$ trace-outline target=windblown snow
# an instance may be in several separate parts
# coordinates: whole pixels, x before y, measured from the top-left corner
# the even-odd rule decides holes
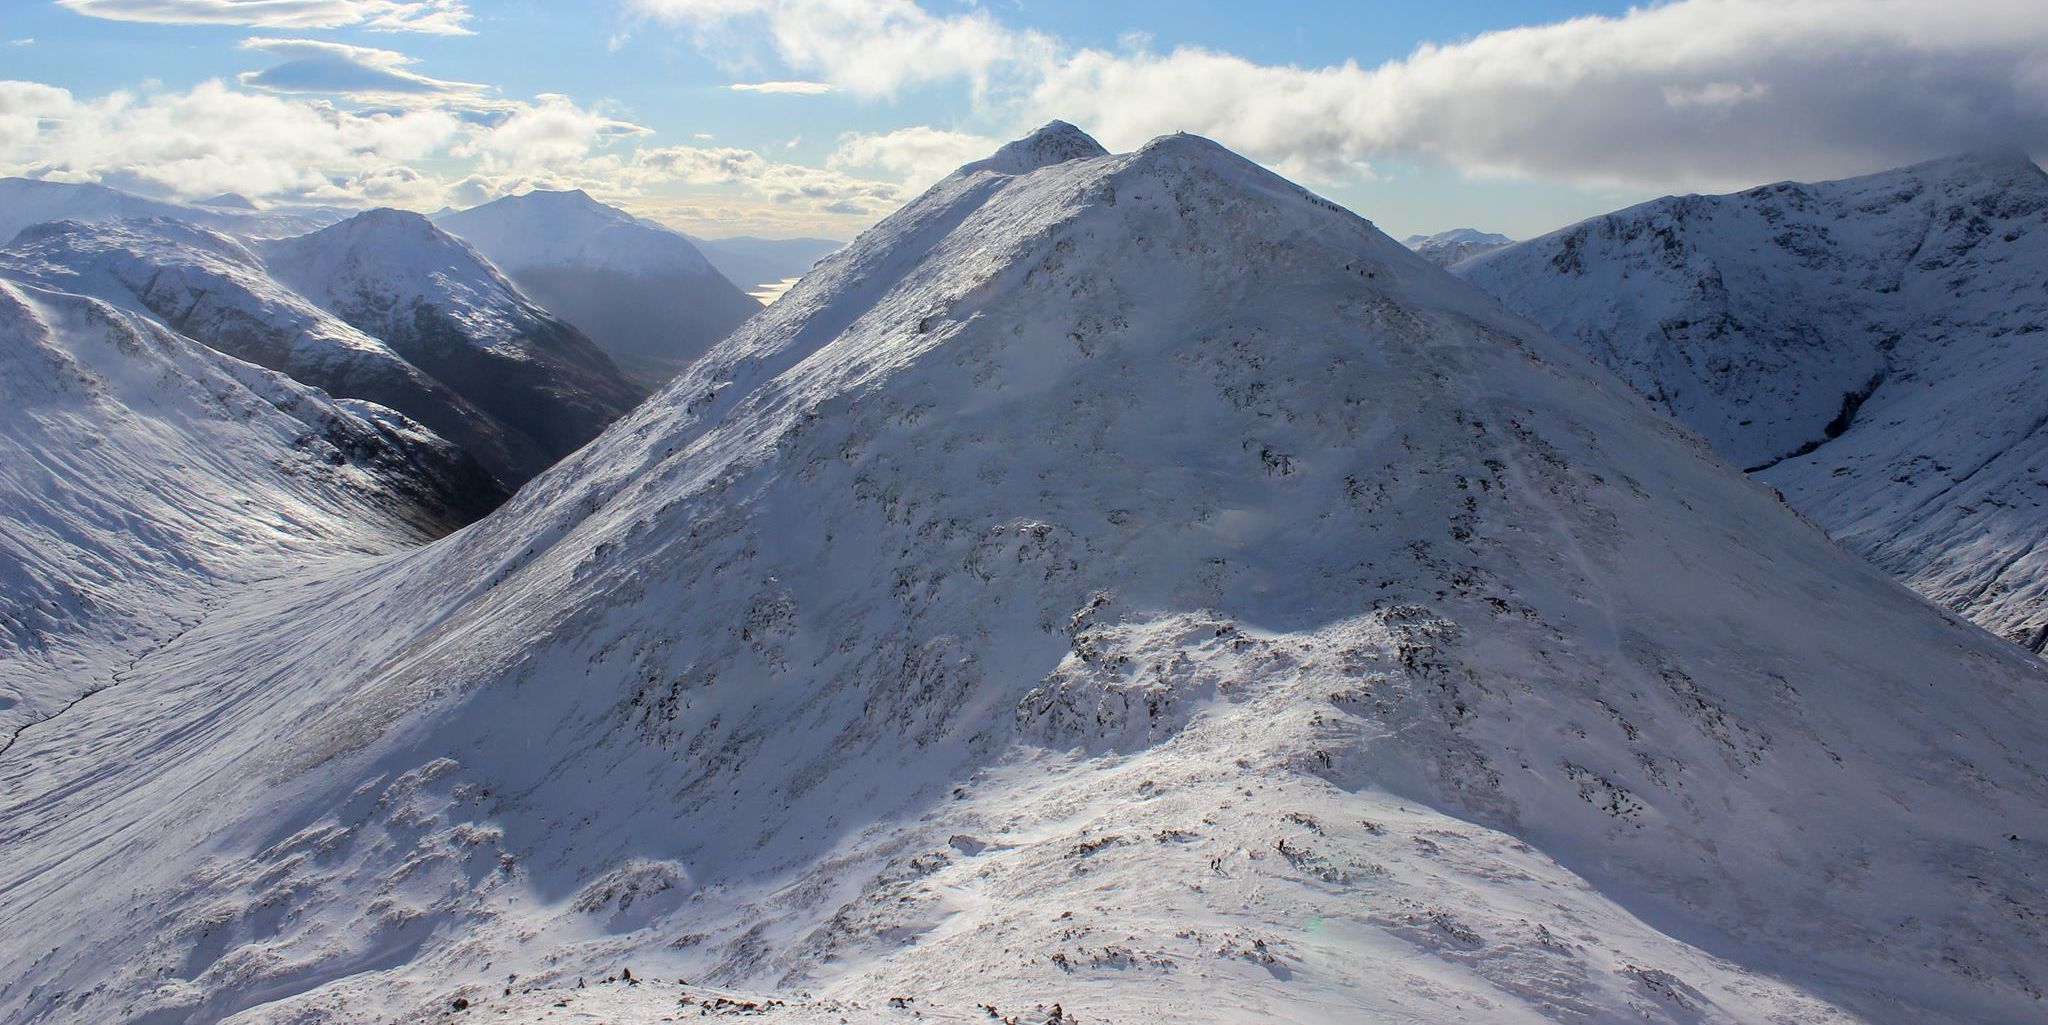
[[[1353,216],[1203,139],[1174,135],[1118,156],[1058,122],[949,178],[833,256],[649,401],[474,526],[427,547],[255,587],[0,758],[0,1018],[27,1023],[629,1020],[744,1012],[787,1021],[1989,1022],[2041,1017],[2048,826],[2048,668],[1890,582],[1588,360]]]
[[[1775,184],[1732,195],[1672,197],[1610,214],[1460,264],[1455,271],[1585,350],[1714,444],[1730,460],[1757,473],[1840,540],[1925,595],[2038,652],[2048,640],[2048,389],[2048,343],[2048,176],[2020,153],[1991,153],[1938,161],[1841,182]]]

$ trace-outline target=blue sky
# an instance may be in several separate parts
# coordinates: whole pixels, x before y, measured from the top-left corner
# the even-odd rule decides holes
[[[92,181],[185,198],[233,190],[267,201],[440,207],[537,187],[574,187],[703,234],[850,235],[952,167],[1056,115],[1078,123],[1116,150],[1173,129],[1205,133],[1355,208],[1397,235],[1468,225],[1525,236],[1661,193],[1858,173],[1984,145],[2038,149],[2048,132],[2048,5],[2012,0],[1689,0],[1642,6],[1557,0],[1418,3],[985,0],[593,0],[583,3],[465,0],[0,0],[0,172]]]

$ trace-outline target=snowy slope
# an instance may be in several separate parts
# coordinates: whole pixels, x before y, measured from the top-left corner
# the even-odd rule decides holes
[[[483,513],[496,498],[482,470],[450,445],[385,408],[342,402],[198,345],[143,319],[86,297],[0,282],[0,477],[0,747],[12,743],[17,730],[55,713],[84,692],[114,683],[121,665],[185,628],[234,585],[285,571],[310,557],[393,550],[444,533]]]
[[[185,336],[225,354],[272,369],[335,396],[364,399],[404,412],[471,453],[499,478],[515,485],[550,460],[542,446],[509,427],[387,344],[336,317],[272,277],[262,258],[242,243],[205,228],[181,221],[153,219],[106,223],[57,222],[28,228],[0,253],[0,277],[91,296],[155,319]]]
[[[630,380],[584,333],[530,300],[471,247],[414,212],[379,208],[304,236],[259,242],[269,273],[330,313],[376,337],[504,426],[523,454],[503,478],[517,485],[585,442],[647,395],[647,388]]]
[[[654,386],[664,383],[687,363],[761,307],[711,265],[688,237],[599,202],[580,192],[532,192],[437,216],[438,225],[471,243],[545,307],[581,328],[623,367]]]
[[[1775,184],[1728,196],[1668,198],[1606,215],[1459,265],[1457,271],[1547,328],[1575,341],[1668,411],[1703,434],[1732,461],[1753,469],[1838,538],[1924,593],[2037,652],[2048,639],[2048,388],[2048,192],[2048,175],[2017,153],[1964,156],[1840,182]]]
[[[525,297],[471,249],[414,214],[374,210],[307,236],[247,244],[205,227],[169,219],[95,223],[59,222],[30,227],[0,251],[0,277],[86,294],[153,317],[197,342],[339,396],[365,399],[399,410],[469,451],[506,485],[515,486],[593,436],[645,394],[578,332]]]
[[[1456,228],[1428,235],[1412,235],[1403,240],[1403,244],[1438,266],[1447,267],[1486,252],[1490,252],[1511,244],[1513,240],[1502,234],[1485,232],[1471,228]]]
[[[2048,671],[1851,557],[1589,362],[1346,212],[1203,140],[1178,135],[1116,157],[1062,124],[947,180],[840,252],[647,403],[473,527],[419,551],[255,589],[0,761],[0,1017],[26,1022],[573,1020],[659,1008],[717,1014],[676,979],[790,1000],[769,1020],[1005,1020],[1307,1022],[1991,1022],[2042,1015]]]

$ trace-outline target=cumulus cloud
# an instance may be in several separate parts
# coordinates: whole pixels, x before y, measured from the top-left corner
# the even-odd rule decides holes
[[[1226,52],[1190,46],[1158,52],[1138,37],[1113,50],[1077,47],[999,23],[983,10],[935,14],[908,0],[855,4],[827,0],[629,0],[642,13],[691,28],[707,48],[730,46],[733,34],[751,31],[787,68],[865,97],[884,97],[939,81],[971,84],[983,119],[1015,129],[1055,116],[1074,121],[1118,148],[1178,129],[1206,134],[1290,174],[1316,181],[1357,180],[1387,158],[1439,161],[1474,174],[1524,176],[1586,184],[1662,188],[1734,187],[1779,177],[1821,177],[1867,170],[1991,144],[2048,150],[2048,7],[2037,0],[1799,0],[1677,0],[1604,16],[1491,32],[1371,67],[1350,63],[1318,67],[1263,64]]]
[[[1352,65],[1315,69],[1261,66],[1234,56],[1187,48],[1164,54],[1079,51],[1047,71],[1033,97],[1040,110],[1059,110],[1121,143],[1175,128],[1203,132],[1264,157],[1340,165],[1398,153],[1436,158],[1473,172],[1656,187],[1735,187],[1777,177],[1822,177],[1886,166],[1989,144],[2048,146],[2048,98],[2035,86],[2048,66],[2048,6],[2012,0],[1957,0],[1940,6],[1901,0],[1686,0],[1626,13],[1492,33],[1368,69]]]
[[[240,47],[284,58],[283,64],[237,76],[243,85],[275,91],[332,94],[391,99],[417,98],[479,100],[491,91],[484,85],[431,78],[406,69],[416,60],[396,51],[317,40],[254,37],[243,41]]]
[[[471,34],[466,26],[470,16],[463,0],[57,0],[58,4],[80,14],[112,20],[170,24],[213,24],[285,29],[324,29],[354,26],[374,31],[456,35]]]
[[[246,91],[216,80],[182,91],[118,92],[94,99],[36,82],[0,81],[0,174],[104,183],[150,194],[192,199],[232,191],[273,201],[435,208],[445,204],[469,205],[534,188],[580,188],[643,213],[662,213],[704,228],[780,231],[856,229],[902,202],[902,186],[830,169],[783,162],[742,147],[649,145],[649,128],[551,93],[520,101],[402,103],[351,109],[324,97]],[[266,51],[296,52],[300,41],[262,41]],[[674,195],[679,188],[693,190],[687,201]]]
[[[453,149],[456,156],[478,158],[486,169],[575,161],[617,141],[650,134],[651,129],[578,106],[565,95],[543,94],[532,103],[518,105],[497,116],[481,119],[486,128]]]
[[[328,103],[245,93],[213,80],[183,92],[140,96],[122,91],[91,100],[37,82],[0,82],[0,173],[76,181],[118,181],[158,192],[191,197],[231,191],[327,202],[382,200],[425,191],[411,165],[442,148],[463,129],[458,117],[433,109],[367,114],[344,111]]]
[[[865,97],[890,97],[907,87],[965,79],[979,96],[1057,57],[1057,41],[1036,31],[1008,28],[985,11],[973,10],[951,15],[933,15],[910,0],[629,0],[628,7],[648,17],[693,28],[702,42],[713,49],[733,41],[739,32],[760,28],[778,58],[794,69],[817,72],[822,81]]]
[[[735,91],[769,94],[814,95],[839,91],[838,87],[828,83],[796,80],[798,81],[771,81],[747,83],[732,83],[726,88]]]
[[[1001,145],[1002,140],[980,135],[924,126],[914,126],[883,133],[850,133],[841,137],[836,148],[826,159],[826,167],[840,170],[868,168],[878,169],[913,186],[922,187],[938,180],[965,163],[985,157]]]
[[[834,170],[772,160],[753,150],[734,147],[671,146],[641,149],[603,169],[615,179],[639,185],[654,181],[704,185],[736,185],[774,203],[848,216],[876,216],[904,200],[903,188],[893,183],[866,179]]]

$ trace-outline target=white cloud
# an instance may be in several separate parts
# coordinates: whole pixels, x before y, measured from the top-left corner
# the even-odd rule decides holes
[[[822,81],[866,97],[890,97],[905,88],[960,79],[970,82],[978,96],[1057,56],[1055,40],[1035,31],[1008,28],[980,9],[943,17],[929,13],[912,0],[627,0],[629,8],[647,16],[693,28],[701,41],[711,48],[734,39],[734,31],[760,26],[778,58],[791,68],[818,73]]]
[[[155,195],[194,198],[232,191],[271,201],[436,208],[447,203],[467,205],[532,188],[583,188],[608,200],[702,226],[783,232],[855,230],[903,200],[902,186],[829,169],[782,162],[741,147],[647,145],[648,128],[558,95],[472,104],[460,95],[452,101],[349,110],[323,98],[244,91],[214,80],[181,92],[118,93],[88,99],[40,82],[0,81],[0,175],[100,182]]]
[[[726,88],[735,91],[769,94],[814,95],[839,91],[838,87],[828,83],[805,81],[767,81],[748,83],[732,83]]]
[[[112,20],[170,24],[209,24],[248,26],[279,29],[317,29],[360,27],[374,31],[454,35],[471,34],[467,26],[470,15],[463,0],[57,0],[58,4],[80,14]]]
[[[1270,65],[1195,46],[1158,52],[1142,37],[1126,38],[1116,50],[1071,47],[1041,34],[1005,26],[981,9],[933,14],[910,0],[628,0],[641,13],[689,27],[707,50],[729,50],[749,34],[789,71],[872,98],[937,83],[964,82],[973,89],[981,119],[1015,130],[1054,116],[1074,121],[1120,149],[1177,129],[1203,133],[1299,178],[1355,181],[1386,159],[1440,161],[1474,174],[1525,176],[1584,184],[1663,188],[1733,187],[1781,177],[1821,177],[1862,171],[1986,145],[2048,146],[2048,5],[2036,0],[1678,0],[1432,45],[1375,67]]]
[[[415,59],[391,50],[317,40],[256,37],[242,41],[241,48],[285,58],[284,62],[264,70],[244,73],[237,78],[244,85],[279,92],[299,92],[400,100],[410,98],[479,100],[491,91],[485,85],[434,79],[406,69]]]
[[[25,37],[12,39],[8,41],[11,46],[23,47],[32,45],[37,41],[32,37]]]
[[[453,149],[456,156],[477,158],[486,171],[581,160],[594,151],[603,149],[621,140],[650,134],[649,128],[577,106],[568,97],[556,94],[543,94],[530,104],[519,104],[499,117],[486,119],[484,129]]]
[[[0,172],[73,181],[108,181],[189,198],[229,191],[320,201],[356,202],[403,192],[406,183],[419,181],[409,166],[439,150],[464,129],[458,117],[438,109],[355,114],[322,102],[249,94],[211,80],[184,92],[138,96],[120,91],[98,99],[81,99],[63,89],[30,82],[0,82]]]
[[[914,187],[925,187],[966,163],[985,157],[1001,145],[1002,140],[979,135],[924,126],[913,126],[884,133],[852,133],[842,136],[837,147],[826,159],[827,167],[841,170],[867,168],[880,169]]]

